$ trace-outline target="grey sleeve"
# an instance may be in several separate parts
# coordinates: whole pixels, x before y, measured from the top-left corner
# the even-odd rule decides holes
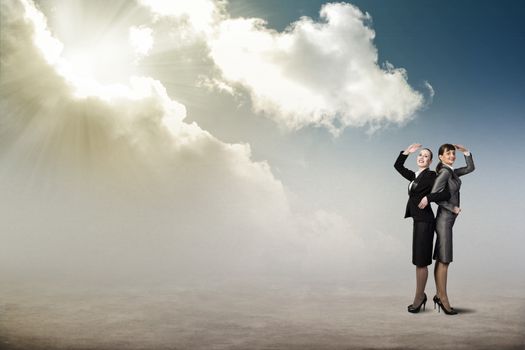
[[[471,152],[469,156],[467,156],[465,155],[466,166],[454,170],[454,171],[458,176],[462,176],[472,172],[475,170],[475,167],[472,156],[472,154]]]
[[[431,192],[432,193],[440,192],[444,190],[448,190],[447,187],[448,181],[451,175],[449,171],[445,169],[441,169],[435,181],[432,189]],[[437,202],[438,205],[443,207],[453,212],[454,206],[447,201],[440,201],[442,202]]]

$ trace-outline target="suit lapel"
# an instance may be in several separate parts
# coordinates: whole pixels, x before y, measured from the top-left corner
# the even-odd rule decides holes
[[[429,169],[428,168],[424,169],[416,178],[415,181],[416,181],[421,178],[422,175],[426,173]]]
[[[449,167],[444,165],[443,168],[450,172],[452,177],[456,180],[459,181],[459,177],[458,176],[455,172],[454,170],[453,170]]]
[[[421,172],[414,180],[411,187],[410,188],[409,192],[411,192],[415,190],[419,183],[419,182],[424,174],[430,169],[426,168],[425,170],[421,171]]]

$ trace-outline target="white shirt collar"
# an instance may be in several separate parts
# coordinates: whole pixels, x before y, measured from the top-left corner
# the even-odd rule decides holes
[[[418,170],[415,174],[416,179],[421,173],[422,172],[428,169],[429,168],[426,168]]]

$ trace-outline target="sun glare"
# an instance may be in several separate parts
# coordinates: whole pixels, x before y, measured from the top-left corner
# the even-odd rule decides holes
[[[137,27],[131,27],[129,30],[129,42],[135,51],[140,57],[139,58],[148,54],[152,47],[154,42],[153,35],[153,29],[142,26]]]
[[[135,26],[132,22],[120,21],[114,22],[113,12],[123,10],[119,8],[112,8],[109,4],[104,12],[83,12],[79,2],[69,2],[62,6],[52,6],[48,8],[48,15],[47,19],[29,3],[25,3],[26,15],[34,19],[36,24],[34,40],[36,45],[50,64],[54,65],[59,73],[79,90],[84,91],[80,95],[94,92],[101,87],[112,85],[128,85],[131,77],[140,75],[138,64],[144,57],[148,55],[153,46],[153,30],[143,26]],[[71,17],[77,17],[81,14],[79,21],[71,21]]]
[[[135,73],[134,57],[133,53],[125,54],[130,51],[128,43],[116,40],[111,40],[106,39],[94,45],[87,45],[83,47],[78,44],[73,47],[65,45],[64,50],[64,58],[70,65],[72,70],[79,75],[93,78],[102,83],[107,84],[125,82]]]
[[[153,0],[138,0],[144,5],[149,7],[153,12],[164,16],[185,17],[190,21],[195,29],[205,33],[209,33],[213,22],[219,15],[213,2],[205,0],[177,1]]]

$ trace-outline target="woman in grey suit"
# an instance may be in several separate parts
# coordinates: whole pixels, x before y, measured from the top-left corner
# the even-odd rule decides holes
[[[468,150],[462,145],[443,144],[439,149],[438,154],[440,161],[436,168],[438,175],[434,184],[431,193],[440,192],[447,188],[450,192],[450,200],[438,202],[439,205],[436,217],[436,231],[437,237],[435,245],[433,258],[436,260],[434,274],[437,292],[433,299],[434,303],[440,305],[438,310],[442,309],[448,315],[453,315],[458,313],[450,306],[446,289],[447,283],[448,266],[453,259],[452,248],[452,229],[455,221],[460,211],[460,194],[461,181],[459,177],[472,172],[475,168],[472,156]],[[455,150],[463,152],[466,163],[465,167],[455,169],[452,167],[456,159]],[[424,198],[420,206],[427,206]]]

